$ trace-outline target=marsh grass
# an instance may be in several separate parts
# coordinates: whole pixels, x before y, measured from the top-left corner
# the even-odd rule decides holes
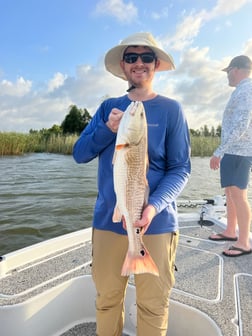
[[[21,155],[25,153],[37,153],[46,152],[50,153],[71,154],[72,152],[72,148],[78,136],[76,135],[68,135],[68,136],[52,134],[50,135],[45,135],[38,133],[25,134],[21,133],[6,132],[2,133],[0,131],[0,155]]]
[[[29,134],[9,132],[0,133],[0,155],[21,155],[25,153],[39,153],[44,152],[51,153],[68,154],[72,154],[72,149],[74,144],[78,137],[78,135],[70,135],[54,134],[46,135],[38,132],[36,133],[29,133]],[[207,136],[209,137],[199,136],[191,136],[192,156],[200,156],[198,157],[211,156],[214,150],[218,147],[220,141],[220,137],[215,137]]]
[[[203,157],[207,157],[212,156],[213,153],[215,149],[219,146],[220,142],[220,138],[218,137],[206,136],[208,137],[200,136],[191,136],[191,154],[192,156]]]
[[[77,135],[70,135],[66,136],[60,135],[51,135],[45,142],[43,147],[47,149],[42,152],[56,153],[67,154],[72,154],[72,149],[74,144],[78,137]]]
[[[10,133],[0,133],[0,151],[1,155],[18,155],[22,154],[27,151],[27,144],[28,138],[26,134]]]

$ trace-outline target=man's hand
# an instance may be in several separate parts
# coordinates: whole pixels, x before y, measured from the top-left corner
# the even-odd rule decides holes
[[[120,110],[116,108],[114,108],[110,111],[112,112],[109,114],[108,120],[106,124],[109,129],[113,132],[116,133],[118,129],[121,119],[123,115],[123,111]]]
[[[141,229],[141,234],[144,234],[147,230],[152,220],[156,214],[156,209],[151,205],[147,205],[145,209],[143,211],[141,219],[137,221],[134,225],[136,227],[140,227]]]
[[[210,160],[210,168],[214,170],[215,170],[219,169],[220,165],[220,159],[221,161],[220,157],[212,156]]]

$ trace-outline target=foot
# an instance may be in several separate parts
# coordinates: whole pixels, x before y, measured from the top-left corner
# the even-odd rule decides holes
[[[214,241],[237,241],[238,238],[234,236],[234,237],[227,236],[222,233],[217,233],[219,234],[212,234],[211,237],[210,235],[208,239]]]
[[[227,250],[223,251],[223,255],[227,256],[228,257],[236,257],[249,254],[252,253],[252,249],[251,248],[249,249],[244,249],[239,247],[233,246],[232,246]]]

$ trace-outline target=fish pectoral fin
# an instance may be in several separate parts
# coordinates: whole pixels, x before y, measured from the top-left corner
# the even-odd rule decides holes
[[[122,144],[117,144],[115,148],[116,148],[117,151],[130,146],[129,145],[128,143],[124,143]]]
[[[138,274],[149,273],[154,275],[159,276],[159,272],[157,267],[154,261],[147,250],[146,251],[145,247],[141,254],[137,255],[133,255],[128,251],[122,268],[121,275],[124,276],[128,276],[132,274]]]
[[[129,144],[127,143],[123,144],[117,144],[115,147],[115,149],[112,160],[112,164],[114,165],[118,151],[120,151],[122,149],[129,147]]]
[[[116,205],[114,209],[114,214],[113,212],[112,220],[114,223],[119,222],[121,222],[122,218],[122,215],[117,205]]]

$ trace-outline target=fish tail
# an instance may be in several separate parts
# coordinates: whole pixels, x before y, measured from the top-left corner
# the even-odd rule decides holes
[[[135,274],[150,273],[154,275],[159,276],[159,272],[157,267],[155,263],[147,250],[144,248],[140,253],[139,255],[135,255],[128,251],[125,258],[121,273],[122,276],[128,276],[131,274]]]

